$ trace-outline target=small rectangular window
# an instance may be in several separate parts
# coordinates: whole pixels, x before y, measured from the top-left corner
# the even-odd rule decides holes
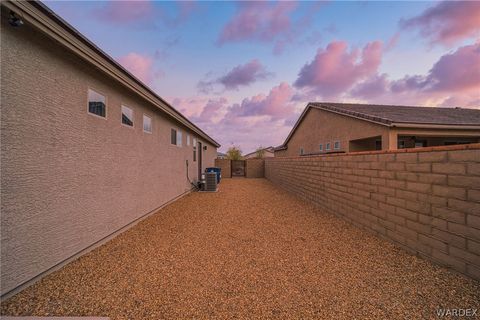
[[[335,141],[334,144],[334,148],[335,150],[339,150],[340,148],[340,142],[339,141]]]
[[[144,114],[143,117],[143,128],[144,132],[151,133],[152,133],[152,119],[148,116]]]
[[[182,145],[182,133],[181,131],[177,131],[177,146],[181,147]]]
[[[303,155],[304,153],[304,149],[302,148],[300,148],[300,155]]]
[[[194,149],[196,149],[197,142],[196,138],[193,138],[192,143]]]
[[[323,144],[320,144],[319,146],[319,150],[322,151],[323,151]]]
[[[106,118],[106,97],[101,94],[93,90],[89,89],[88,90],[88,112],[95,115]]]
[[[187,143],[186,141],[188,147],[189,145],[190,147],[190,135],[187,134],[186,139]]]
[[[171,143],[172,145],[176,145],[177,141],[177,131],[175,129],[171,129]]]
[[[121,108],[122,117],[121,119],[121,123],[127,126],[129,126],[133,127],[134,124],[133,119],[133,110],[130,108],[122,105]]]
[[[332,150],[331,149],[330,143],[326,143],[326,151]]]

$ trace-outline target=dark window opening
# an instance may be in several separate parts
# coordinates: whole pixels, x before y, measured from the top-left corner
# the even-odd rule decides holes
[[[177,143],[177,131],[175,129],[171,129],[171,143],[172,145],[176,145]]]
[[[90,89],[88,91],[88,112],[96,115],[102,117],[106,117],[106,107],[105,100],[106,100],[104,96]]]
[[[121,107],[122,115],[122,124],[133,127],[133,110],[125,106],[123,106]]]

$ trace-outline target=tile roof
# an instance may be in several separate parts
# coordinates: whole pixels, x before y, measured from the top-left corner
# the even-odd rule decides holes
[[[273,146],[270,146],[265,148],[261,149],[264,150],[267,152],[274,152],[275,148]],[[243,156],[246,157],[254,154],[258,151],[256,150],[252,152],[245,155]]]
[[[382,123],[389,125],[393,123],[431,124],[448,125],[480,125],[480,110],[476,109],[452,108],[422,107],[389,105],[355,104],[347,103],[311,102],[310,106],[364,119]]]

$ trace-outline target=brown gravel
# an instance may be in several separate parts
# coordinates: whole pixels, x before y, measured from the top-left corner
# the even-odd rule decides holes
[[[480,284],[406,253],[387,242],[358,229],[276,188],[265,179],[224,179],[219,192],[206,194],[194,193],[170,205],[109,242],[52,274],[1,304],[1,315],[85,315],[108,316],[113,319],[210,318],[323,318],[327,319],[380,318],[404,319],[436,318],[436,308],[480,308]]]

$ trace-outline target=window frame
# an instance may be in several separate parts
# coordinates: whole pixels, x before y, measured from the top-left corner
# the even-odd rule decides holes
[[[187,132],[186,137],[186,146],[190,146],[190,136]]]
[[[322,142],[320,145],[319,143],[319,151],[321,152],[325,151],[324,150]]]
[[[134,109],[126,105],[122,104],[120,105],[121,109],[120,115],[121,124],[126,127],[133,129],[135,128],[135,121],[134,116],[135,118],[135,113]],[[132,124],[131,126],[127,124],[123,123],[123,117],[122,119],[123,113],[123,109],[124,107],[131,110],[132,112]]]
[[[87,86],[86,105],[87,114],[106,120],[107,120],[108,114],[108,98],[106,94],[105,94],[101,91],[89,86],[88,88]],[[98,94],[102,95],[105,99],[105,117],[103,117],[94,113],[91,113],[89,107],[89,94],[88,94],[90,90],[93,91]]]
[[[334,144],[333,150],[340,150],[341,148],[340,141],[335,141]],[[338,147],[336,146],[338,143]]]
[[[150,115],[143,113],[142,122],[142,126],[144,134],[145,133],[152,134],[153,132],[153,117],[150,116]],[[145,117],[149,118],[150,120],[150,131],[146,131],[145,128],[144,123],[145,125]]]
[[[304,149],[302,146],[300,149],[300,155],[304,155]]]
[[[328,142],[327,141],[325,151],[331,151],[331,144],[332,143]]]

